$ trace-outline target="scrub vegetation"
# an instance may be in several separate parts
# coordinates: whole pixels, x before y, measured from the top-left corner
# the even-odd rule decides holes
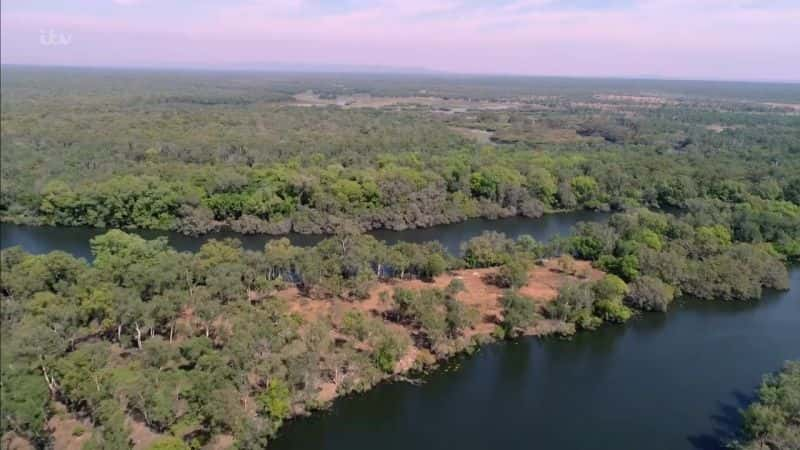
[[[800,448],[800,361],[788,361],[780,372],[766,376],[757,392],[757,400],[742,412],[744,441],[732,443],[731,448],[743,450],[788,449]]]
[[[626,321],[639,311],[666,311],[677,294],[728,301],[757,299],[764,288],[787,288],[786,258],[771,243],[744,241],[723,232],[724,224],[711,233],[699,214],[689,213],[680,217],[641,209],[614,215],[607,226],[588,222],[577,227],[574,235],[544,244],[525,236],[513,240],[492,231],[466,242],[461,257],[446,253],[438,243],[387,245],[368,235],[340,233],[312,247],[294,247],[285,239],[268,242],[263,252],[244,251],[237,240],[209,241],[196,253],[176,253],[162,239],[148,240],[116,229],[92,239],[93,263],[59,252],[33,256],[17,248],[2,250],[2,362],[3,430],[39,446],[48,446],[56,403],[92,426],[81,433],[88,448],[147,448],[132,437],[134,427],[144,428],[154,437],[173,437],[193,448],[228,435],[238,448],[261,448],[287,418],[309,412],[346,393],[367,389],[382,380],[434,365],[437,361],[496,338],[573,332]],[[536,285],[543,276],[553,278],[548,284]],[[157,445],[172,445],[176,440],[161,439]],[[800,227],[782,231],[796,234]]]
[[[169,229],[197,235],[225,227],[245,233],[334,233],[345,220],[362,230],[424,227],[476,217],[538,216],[551,211],[578,209],[619,209],[632,206],[683,207],[695,197],[738,203],[761,199],[768,208],[782,208],[782,202],[800,202],[800,114],[789,102],[800,98],[797,85],[766,84],[468,77],[451,79],[434,77],[342,75],[338,76],[282,75],[249,73],[151,72],[4,67],[2,81],[2,182],[0,214],[4,220],[24,223],[119,228]],[[464,129],[491,134],[490,144],[465,136]]]

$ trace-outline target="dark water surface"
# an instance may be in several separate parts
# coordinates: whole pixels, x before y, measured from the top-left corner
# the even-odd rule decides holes
[[[438,240],[451,252],[458,252],[461,243],[480,234],[487,229],[502,232],[513,238],[523,234],[528,234],[540,241],[546,241],[557,235],[567,235],[575,224],[581,221],[605,221],[611,216],[607,213],[584,211],[573,212],[547,215],[539,219],[515,218],[496,220],[475,219],[459,223],[444,225],[423,229],[399,231],[377,230],[370,233],[378,239],[391,243],[400,241],[423,242]],[[30,253],[45,253],[55,250],[61,250],[86,259],[92,259],[89,242],[92,237],[106,232],[108,230],[88,227],[37,227],[8,224],[0,224],[0,248],[18,245]],[[294,245],[301,246],[314,245],[327,236],[292,233],[284,236],[258,235],[245,235],[233,232],[218,232],[197,237],[187,236],[179,233],[144,230],[127,230],[150,239],[160,236],[166,236],[171,246],[180,251],[197,251],[203,243],[210,239],[236,238],[240,240],[246,249],[262,251],[267,241],[286,236]]]
[[[461,450],[494,449],[615,449],[650,450],[719,449],[733,437],[740,424],[738,410],[749,403],[763,373],[778,370],[786,359],[800,359],[800,267],[791,271],[791,292],[770,292],[760,302],[738,303],[683,301],[667,314],[645,314],[622,326],[606,326],[594,332],[581,333],[569,340],[528,338],[517,342],[493,344],[424,378],[423,384],[391,383],[335,402],[331,411],[290,422],[268,447],[273,450],[302,449],[357,450],[366,449],[450,449]]]
[[[409,449],[639,449],[668,450],[721,448],[739,426],[738,409],[747,405],[763,373],[778,370],[785,359],[800,359],[800,267],[791,271],[791,291],[769,293],[760,302],[744,303],[682,301],[667,314],[644,314],[622,326],[606,326],[595,332],[577,334],[573,339],[530,339],[487,346],[473,356],[461,358],[425,377],[423,384],[384,383],[369,392],[338,400],[330,411],[288,423],[269,449],[329,449],[334,450]],[[609,216],[592,213],[569,213],[537,219],[476,220],[422,230],[373,232],[376,237],[390,242],[439,240],[453,252],[464,241],[488,229],[501,231],[512,237],[527,233],[542,241],[567,232],[580,220],[606,220]],[[88,239],[104,231],[87,228],[26,227],[2,224],[2,248],[18,244],[33,254],[59,249],[90,259]],[[208,238],[238,237],[248,249],[261,249],[270,237],[221,233],[196,239],[172,233],[140,232],[144,237],[167,235],[171,245],[180,250],[194,251]],[[296,245],[314,244],[320,236],[289,235]]]

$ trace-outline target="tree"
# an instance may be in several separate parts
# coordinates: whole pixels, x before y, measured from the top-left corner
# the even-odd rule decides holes
[[[599,187],[596,180],[593,177],[580,175],[573,178],[571,182],[572,191],[574,192],[578,203],[584,204],[596,198],[599,191]]]
[[[525,329],[531,326],[536,319],[536,309],[533,300],[518,293],[513,291],[508,291],[501,297],[501,304],[503,308],[503,318],[502,325],[506,336],[514,337],[523,333]]]
[[[657,278],[649,276],[644,276],[632,282],[629,286],[629,291],[625,300],[628,305],[641,310],[666,312],[675,295],[675,289]]]
[[[509,239],[502,233],[491,231],[485,231],[481,235],[471,239],[462,245],[463,258],[468,266],[476,268],[497,266],[504,262],[513,248],[513,241]]]
[[[711,226],[703,226],[696,229],[695,242],[693,248],[694,253],[702,257],[708,256],[719,253],[730,246],[732,241],[732,237],[730,231],[723,225],[717,225]]]
[[[783,449],[797,448],[800,443],[800,361],[789,361],[779,373],[765,377],[758,391],[758,399],[742,412],[744,436],[747,440],[742,443],[734,442],[733,447],[745,450],[752,450],[768,448]]]
[[[269,240],[264,249],[264,255],[266,263],[266,276],[268,280],[271,280],[291,274],[296,260],[301,250],[291,245],[290,241],[286,238]]]
[[[432,279],[442,274],[447,268],[447,263],[443,257],[440,254],[434,253],[428,257],[420,276],[426,279]]]
[[[576,228],[576,233],[571,239],[571,244],[572,254],[576,257],[581,259],[596,260],[605,254],[611,254],[617,242],[617,236],[614,230],[605,224],[593,223],[580,223]]]
[[[0,396],[2,400],[2,414],[0,418],[0,430],[5,431],[12,430],[38,444],[43,444],[46,439],[45,428],[45,423],[48,417],[48,405],[50,398],[50,392],[41,374],[32,368],[7,359],[11,352],[8,348],[2,350],[2,370],[0,370]]]
[[[624,280],[629,281],[636,279],[639,275],[639,263],[636,255],[627,255],[620,257],[615,257],[612,255],[602,255],[598,260],[596,266],[607,272],[611,273],[620,277]]]
[[[595,329],[602,323],[602,319],[594,315],[594,307],[596,299],[596,295],[592,287],[592,283],[568,283],[560,288],[558,297],[552,302],[547,305],[545,311],[548,317],[554,319],[576,324],[579,327],[583,329]]]
[[[149,241],[137,236],[117,230],[112,230],[102,235],[97,236],[91,240],[92,253],[95,257],[93,266],[107,276],[109,280],[122,287],[130,287],[133,280],[131,279],[132,267],[138,265],[149,266],[154,265],[156,259],[160,254],[168,251],[166,238],[157,238]]]
[[[532,195],[539,199],[547,205],[553,205],[558,188],[557,181],[550,172],[543,168],[539,167],[532,167],[528,169],[526,176],[528,188]]]
[[[575,260],[570,254],[565,254],[558,257],[556,262],[558,267],[561,272],[568,274],[574,274],[576,270],[576,264]]]
[[[512,259],[504,264],[499,268],[495,278],[496,284],[500,287],[517,289],[526,285],[528,281],[529,275],[528,271],[529,269],[528,265],[521,259]]]
[[[606,321],[615,322],[625,322],[632,316],[632,312],[623,304],[623,300],[628,291],[628,288],[624,281],[615,275],[607,275],[592,284],[592,290],[596,297],[594,308],[596,315]]]
[[[445,321],[449,338],[456,338],[465,329],[473,326],[478,320],[478,313],[476,309],[465,305],[447,293],[444,303],[446,312]]]
[[[374,349],[372,355],[373,360],[378,368],[385,373],[392,373],[396,364],[405,352],[408,346],[407,340],[400,337],[387,329],[379,335],[374,344]]]
[[[266,389],[260,393],[256,399],[260,412],[269,416],[275,422],[279,423],[290,415],[291,411],[291,404],[292,396],[289,387],[284,380],[273,378],[269,383]]]

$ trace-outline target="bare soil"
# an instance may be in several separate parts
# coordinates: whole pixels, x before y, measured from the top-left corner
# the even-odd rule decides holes
[[[502,308],[499,301],[504,291],[490,282],[497,268],[455,270],[442,275],[429,282],[416,279],[383,281],[375,284],[367,299],[354,301],[337,298],[313,299],[305,296],[294,286],[279,291],[276,296],[286,302],[290,311],[309,321],[329,317],[335,325],[348,310],[359,310],[376,317],[382,317],[394,307],[392,297],[395,288],[418,290],[433,288],[444,289],[455,279],[461,280],[466,289],[456,295],[456,299],[476,309],[479,313],[480,320],[473,328],[464,331],[464,338],[491,335],[502,320]],[[518,291],[522,294],[531,298],[540,308],[557,297],[559,288],[568,282],[582,282],[600,279],[605,273],[591,267],[590,263],[585,261],[575,261],[570,274],[559,270],[556,260],[548,260],[530,270],[528,283]],[[53,435],[53,450],[80,450],[91,437],[94,428],[88,419],[80,419],[68,412],[65,406],[58,403],[53,405],[57,413],[47,423]],[[161,435],[152,431],[143,423],[129,417],[127,423],[130,428],[135,450],[148,449]],[[394,367],[394,374],[404,374],[413,368],[420,358],[432,358],[427,350],[411,345]],[[542,319],[524,333],[533,336],[574,331],[570,325],[559,321]],[[2,449],[26,450],[32,448],[28,441],[10,433],[2,437]],[[334,382],[320,383],[317,399],[322,404],[328,403],[340,395]],[[233,437],[226,435],[215,436],[206,448],[223,450],[232,447]],[[191,309],[187,308],[178,321],[178,328],[196,329],[195,318]],[[414,331],[387,320],[386,325],[411,336]],[[181,332],[176,332],[176,339],[180,339]]]
[[[67,410],[66,406],[58,402],[53,402],[51,406],[55,413],[46,424],[52,436],[52,450],[81,450],[83,447],[91,438],[94,428],[91,422],[87,419],[81,420]]]
[[[154,432],[144,423],[129,417],[127,421],[131,431],[130,435],[131,439],[134,444],[133,449],[136,450],[145,450],[151,447],[154,442],[163,436]]]
[[[516,109],[523,106],[522,102],[512,101],[498,101],[455,99],[445,99],[440,97],[428,96],[386,97],[377,97],[367,94],[341,95],[331,99],[323,98],[313,92],[307,91],[294,96],[296,106],[316,107],[325,106],[338,106],[346,109],[353,108],[377,108],[400,107],[422,107],[461,111],[474,110],[497,110]]]
[[[308,321],[313,321],[326,317],[331,318],[335,323],[349,310],[359,310],[376,317],[381,317],[393,308],[392,296],[395,289],[402,288],[419,291],[428,288],[444,289],[453,279],[460,279],[465,286],[465,290],[457,294],[456,298],[465,304],[474,307],[479,313],[480,321],[472,328],[464,332],[465,337],[471,337],[491,334],[502,320],[502,308],[499,301],[504,291],[489,281],[496,272],[497,268],[485,268],[454,271],[440,276],[429,282],[417,279],[384,281],[376,284],[371,291],[369,297],[363,300],[346,300],[337,298],[321,299],[313,299],[303,296],[294,286],[279,292],[277,296],[288,303],[290,311],[299,315]],[[568,282],[580,282],[600,279],[604,273],[591,267],[590,263],[585,261],[575,261],[573,274],[565,273],[559,270],[555,260],[549,260],[529,271],[529,282],[518,291],[522,294],[529,297],[541,307],[557,297],[559,288]],[[525,334],[532,335],[540,335],[568,331],[561,322],[541,320]],[[413,348],[400,360],[395,368],[395,373],[403,373],[413,367],[419,349]],[[328,401],[336,396],[335,387],[323,385],[319,400]],[[411,331],[393,323],[387,325],[406,331],[410,335]],[[582,278],[574,275],[582,273]]]

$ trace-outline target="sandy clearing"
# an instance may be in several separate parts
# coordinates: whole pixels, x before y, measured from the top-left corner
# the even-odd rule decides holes
[[[491,144],[491,138],[494,133],[486,130],[469,128],[461,127],[456,127],[454,126],[449,128],[458,134],[463,137],[474,140],[481,144]]]
[[[800,104],[792,103],[783,103],[767,102],[762,104],[764,104],[764,105],[776,108],[787,109],[795,111],[800,111]]]
[[[65,405],[59,402],[53,402],[52,407],[55,413],[47,422],[47,427],[51,434],[53,450],[81,450],[86,443],[90,440],[93,432],[93,426],[88,419],[80,420],[68,411]]]
[[[235,439],[232,435],[226,434],[221,434],[214,437],[203,449],[210,450],[226,450],[232,448],[235,443]]]
[[[293,286],[278,292],[276,296],[287,303],[289,311],[298,315],[308,322],[323,319],[330,319],[335,327],[347,311],[358,310],[377,318],[381,318],[388,327],[412,337],[414,331],[399,324],[383,319],[384,315],[394,307],[392,297],[395,289],[402,288],[416,291],[433,288],[444,289],[455,279],[461,280],[465,289],[456,295],[456,299],[476,309],[480,318],[477,324],[470,329],[464,330],[463,337],[469,339],[480,336],[490,336],[502,320],[502,308],[500,301],[504,290],[488,282],[496,272],[498,268],[456,270],[442,275],[429,282],[417,279],[391,280],[376,283],[370,292],[369,297],[363,300],[348,300],[337,298],[313,299],[304,296]],[[559,270],[557,260],[548,260],[529,271],[529,282],[519,292],[529,297],[541,307],[557,297],[559,288],[568,282],[581,282],[600,279],[605,273],[593,268],[588,261],[574,261],[572,275]],[[574,327],[561,321],[542,319],[523,333],[530,336],[538,336],[556,333],[570,333],[574,331]],[[395,365],[393,372],[397,375],[406,373],[414,367],[421,353],[426,351],[412,344]],[[338,386],[332,379],[318,384],[317,399],[321,404],[329,403],[339,395]],[[369,346],[363,342],[355,342],[355,347],[361,351],[369,351]],[[333,338],[350,339],[334,329],[331,333]]]
[[[416,290],[431,288],[444,289],[453,279],[460,279],[466,289],[455,296],[458,300],[477,309],[481,318],[479,324],[467,335],[482,334],[490,334],[494,329],[495,324],[502,320],[502,310],[499,300],[504,290],[486,281],[496,272],[496,268],[458,270],[444,274],[429,282],[416,279],[386,281],[377,283],[372,289],[368,298],[364,300],[346,300],[337,298],[313,299],[303,296],[294,286],[277,293],[277,297],[287,302],[290,311],[299,315],[310,322],[324,317],[337,318],[349,310],[360,310],[371,315],[379,317],[393,308],[391,298],[395,289],[400,288]],[[574,274],[584,274],[583,278],[560,271],[555,260],[549,260],[529,271],[529,282],[518,291],[541,305],[553,300],[558,296],[558,289],[566,283],[572,281],[576,282],[599,279],[603,276],[603,272],[593,268],[588,261],[574,261]]]
[[[22,437],[17,435],[13,432],[8,432],[0,438],[0,448],[7,450],[34,450],[34,446],[26,439]]]
[[[678,101],[655,95],[595,95],[592,97],[598,100],[617,102],[624,102],[651,105],[674,105],[679,103]]]
[[[162,437],[162,435],[154,432],[144,423],[129,417],[127,420],[127,424],[130,428],[131,432],[130,435],[131,441],[134,443],[133,450],[147,450],[157,440]]]
[[[346,109],[353,108],[417,107],[438,108],[448,110],[467,110],[471,109],[482,110],[494,110],[517,109],[524,105],[517,101],[495,101],[460,99],[456,98],[450,99],[431,96],[385,97],[378,97],[367,94],[340,95],[335,98],[321,98],[310,90],[294,95],[295,106],[317,107],[332,106],[338,106]]]

